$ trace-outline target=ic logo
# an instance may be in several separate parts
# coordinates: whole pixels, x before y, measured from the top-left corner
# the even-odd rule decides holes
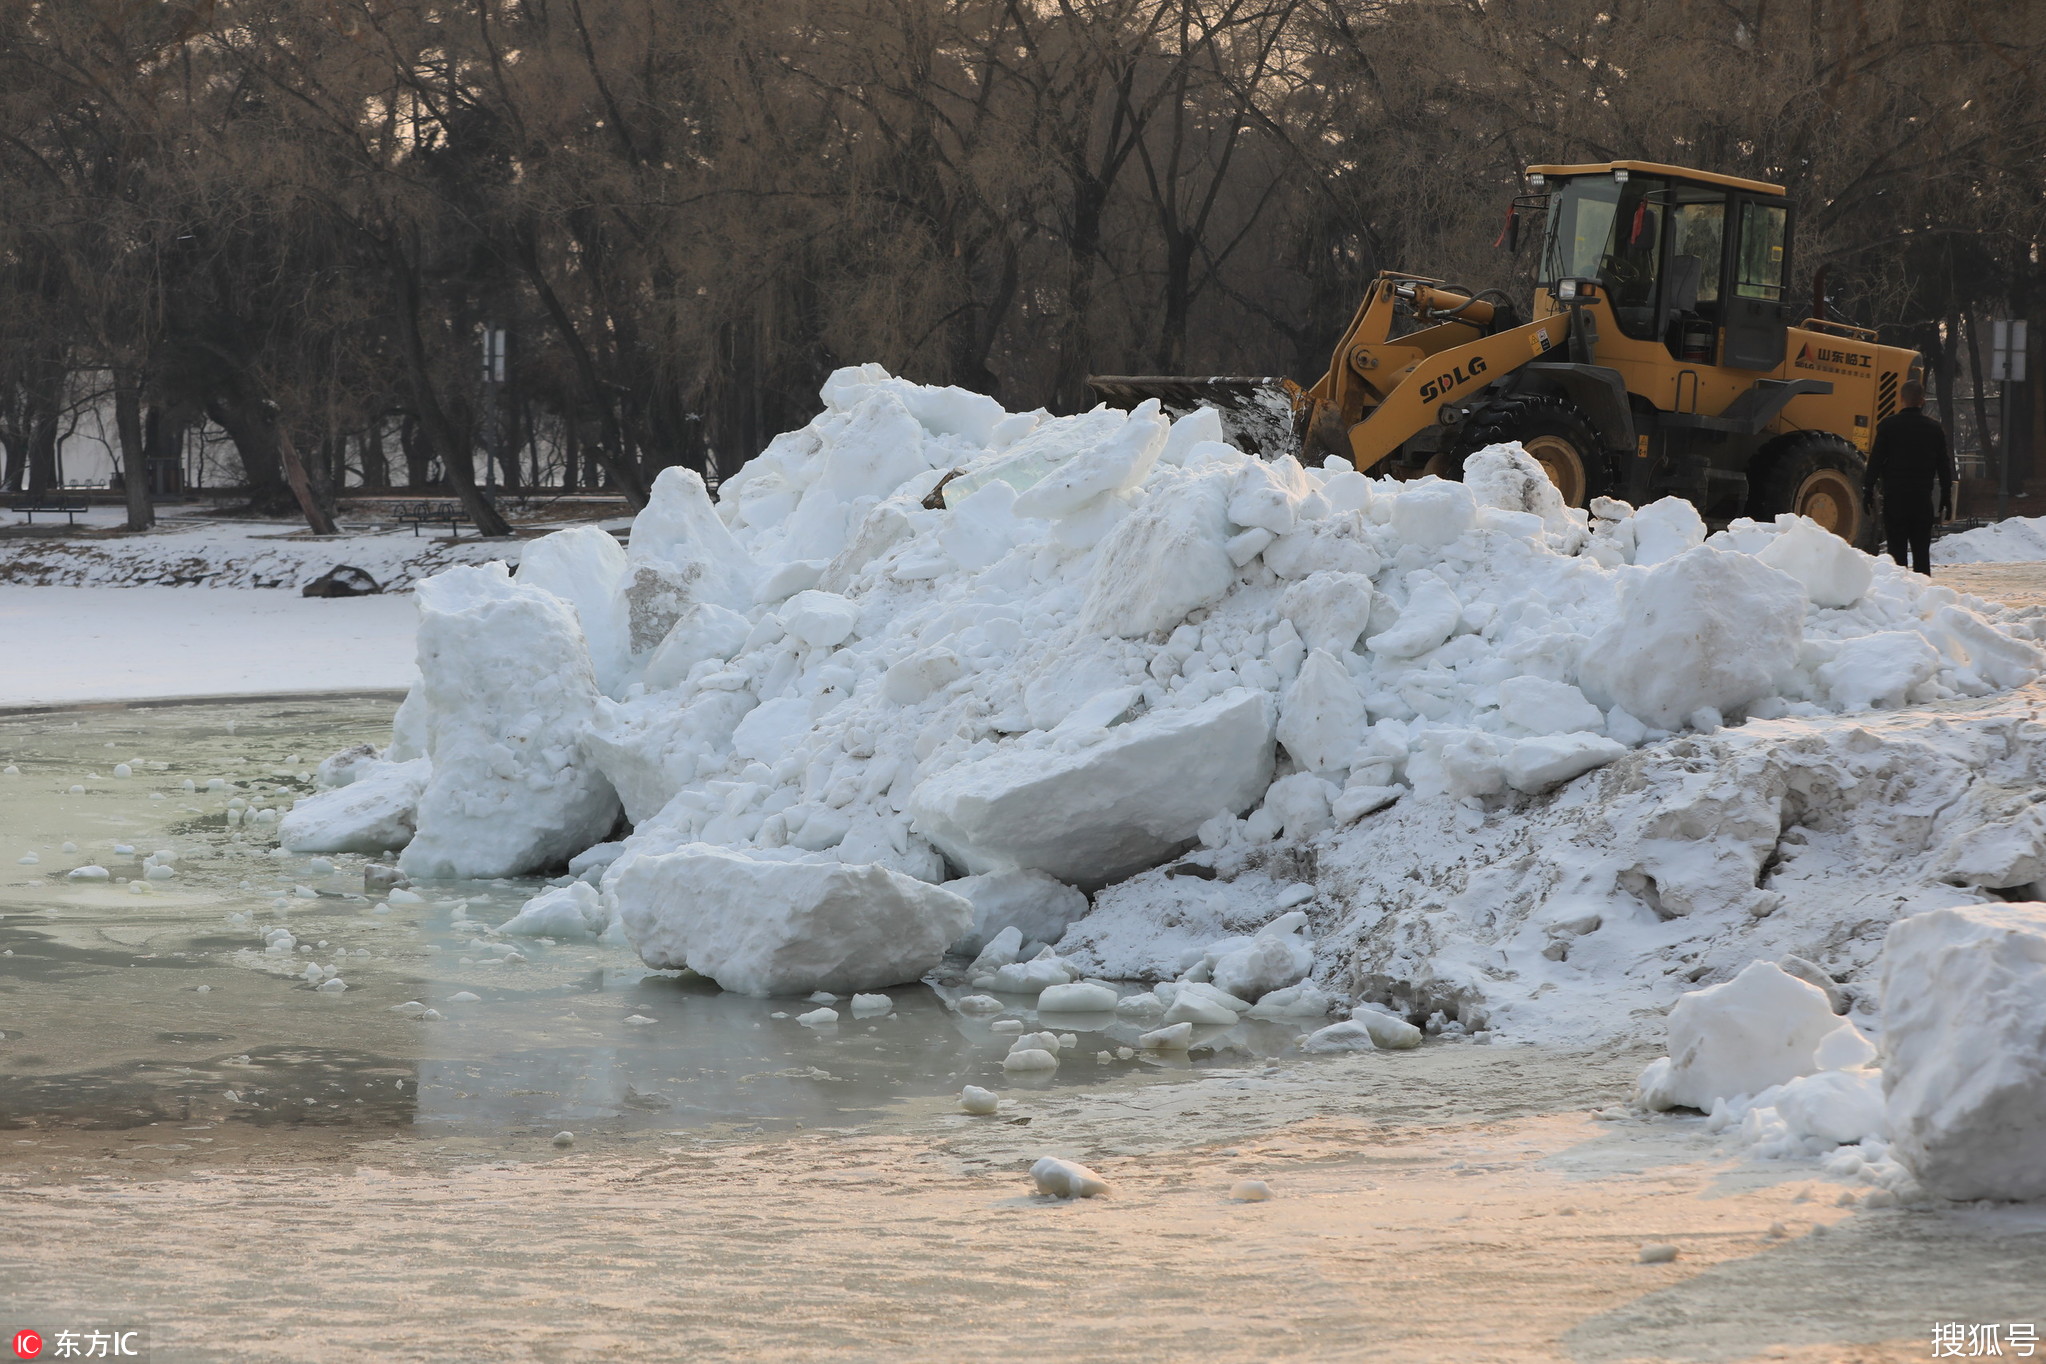
[[[41,1337],[35,1330],[24,1329],[17,1332],[12,1341],[14,1351],[19,1359],[33,1359],[41,1354],[43,1343]]]

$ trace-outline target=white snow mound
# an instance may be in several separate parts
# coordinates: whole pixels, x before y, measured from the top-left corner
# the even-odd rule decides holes
[[[414,837],[419,799],[427,784],[432,766],[427,759],[399,763],[375,761],[350,766],[348,782],[299,801],[277,821],[280,845],[292,851],[306,853],[375,853],[406,847]]]
[[[598,687],[576,610],[551,592],[512,581],[502,563],[449,570],[418,585],[420,683],[413,696],[423,702],[430,774],[418,802],[416,834],[403,850],[399,865],[410,877],[492,877],[514,876],[562,862],[608,835],[619,807],[611,783],[583,755],[583,736],[597,713]]]
[[[1084,894],[1041,872],[1017,870],[993,872],[946,882],[943,888],[966,899],[972,904],[974,919],[971,930],[954,945],[952,950],[963,956],[974,956],[1006,929],[1016,930],[1018,947],[1024,941],[1057,942],[1069,924],[1086,913],[1088,905]]]
[[[1321,996],[1559,1039],[1632,1030],[1695,980],[1726,978],[1758,953],[1825,953],[1843,972],[1867,968],[1885,919],[1965,896],[1951,882],[2028,868],[2018,811],[1974,783],[1993,769],[1999,792],[2037,781],[2022,705],[1988,699],[2040,675],[2039,615],[1985,604],[1860,554],[1796,517],[1708,530],[1687,503],[1565,509],[1534,461],[1512,444],[1473,455],[1463,483],[1259,461],[1221,442],[1213,414],[1006,412],[983,395],[910,384],[868,364],[832,374],[818,415],[724,479],[715,502],[695,474],[664,470],[623,551],[589,535],[531,545],[532,579],[457,569],[422,587],[421,682],[402,710],[390,758],[433,760],[404,867],[413,875],[499,875],[545,867],[610,836],[620,802],[632,829],[599,886],[609,897],[642,860],[702,845],[766,878],[850,876],[883,888],[867,917],[894,924],[924,883],[1033,870],[1098,896],[1057,945],[1078,973],[1170,979],[1216,940],[1252,936],[1282,913],[1274,886],[1313,880],[1312,986]],[[872,948],[879,985],[928,970],[879,935]],[[725,895],[717,902],[737,943],[755,910]],[[687,953],[711,952],[711,910],[696,908]],[[1003,926],[967,917],[935,950]],[[1969,701],[1935,729],[1914,707]],[[1993,848],[1966,841],[1990,823],[2013,827]],[[1201,875],[1163,876],[1160,863],[1198,857]]]
[[[1237,688],[1199,705],[1150,713],[1114,728],[1075,729],[1042,747],[1013,746],[941,772],[919,786],[911,804],[914,828],[955,862],[978,873],[1018,867],[1038,870],[1088,890],[1135,873],[1183,849],[1212,816],[1239,812],[1257,801],[1269,783],[1273,756],[1270,700],[1253,689]]]
[[[2012,517],[1991,524],[1939,538],[1933,542],[1932,557],[1936,565],[1947,564],[2046,561],[2046,517]]]
[[[1638,1083],[1643,1104],[1656,1110],[1680,1106],[1708,1110],[1721,1100],[1751,1096],[1820,1069],[1814,1053],[1834,1032],[1854,1026],[1834,1014],[1824,991],[1771,962],[1755,961],[1728,982],[1682,995],[1668,1016],[1670,1056],[1651,1064]]]
[[[1894,1153],[1929,1191],[1951,1199],[2039,1200],[2046,1197],[2046,903],[1987,903],[1930,911],[1899,921],[1888,930],[1883,973],[1884,1083]]]
[[[946,949],[971,923],[972,906],[965,899],[881,866],[756,860],[704,845],[671,853],[633,857],[611,883],[628,940],[650,966],[687,967],[735,993],[759,996],[862,992],[916,981],[940,962]]]

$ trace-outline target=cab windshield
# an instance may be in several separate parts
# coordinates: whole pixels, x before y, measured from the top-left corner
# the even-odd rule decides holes
[[[1611,246],[1613,222],[1617,214],[1621,185],[1607,178],[1567,180],[1551,197],[1548,218],[1548,235],[1539,282],[1544,288],[1563,278],[1602,278],[1602,264]]]
[[[1690,186],[1672,183],[1660,177],[1635,175],[1624,181],[1603,175],[1578,177],[1560,184],[1552,195],[1540,283],[1546,287],[1565,277],[1593,278],[1602,282],[1620,328],[1637,339],[1661,339],[1672,314],[1684,312],[1716,297],[1725,196],[1723,191],[1694,192]],[[1678,276],[1664,289],[1665,260],[1673,258]]]

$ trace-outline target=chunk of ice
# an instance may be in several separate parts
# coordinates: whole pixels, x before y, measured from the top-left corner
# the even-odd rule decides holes
[[[1063,1199],[1103,1197],[1111,1192],[1110,1184],[1088,1166],[1046,1156],[1031,1166],[1031,1176],[1039,1195]]]

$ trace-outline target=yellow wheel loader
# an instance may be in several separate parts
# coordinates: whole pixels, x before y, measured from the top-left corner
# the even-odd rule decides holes
[[[1643,161],[1534,167],[1508,215],[1507,235],[1516,245],[1521,213],[1546,210],[1533,304],[1526,318],[1505,294],[1390,271],[1373,280],[1321,378],[1306,389],[1285,378],[1102,376],[1089,381],[1101,398],[1123,407],[1154,396],[1171,412],[1214,406],[1231,436],[1269,458],[1291,452],[1314,464],[1333,454],[1374,475],[1460,477],[1466,456],[1493,443],[1517,440],[1542,464],[1572,506],[1609,494],[1639,505],[1675,493],[1715,522],[1794,511],[1867,548],[1876,534],[1861,484],[1875,424],[1896,410],[1901,384],[1920,369],[1915,352],[1877,344],[1875,332],[1811,316],[1794,323],[1789,288],[1793,221],[1782,186]]]

